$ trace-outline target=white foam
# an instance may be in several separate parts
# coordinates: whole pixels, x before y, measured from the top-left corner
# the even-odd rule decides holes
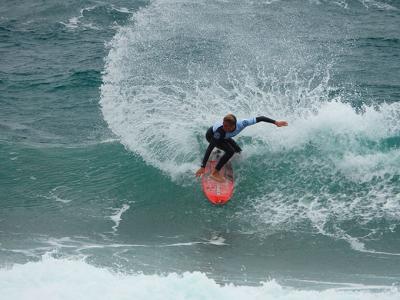
[[[96,243],[85,237],[75,236],[73,237],[65,237],[57,238],[41,237],[34,240],[38,243],[34,248],[29,249],[7,248],[3,248],[0,250],[16,253],[21,253],[29,257],[39,257],[44,253],[51,251],[74,254],[78,256],[87,256],[92,254],[91,250],[100,249],[118,249],[118,251],[125,251],[132,250],[136,248],[154,248],[152,249],[160,248],[183,247],[191,247],[199,245],[224,246],[228,245],[223,237],[217,236],[213,236],[209,239],[205,239],[189,240],[183,237],[181,240],[174,243],[166,242],[143,244],[117,243],[101,242]],[[108,240],[106,236],[103,239]]]
[[[74,29],[78,27],[80,22],[79,19],[81,17],[71,17],[68,21],[68,23],[63,22],[59,22],[68,28],[70,29]]]
[[[239,222],[250,222],[251,226],[256,229],[258,234],[267,235],[280,231],[300,230],[304,225],[308,229],[336,240],[345,240],[353,250],[366,253],[381,255],[398,256],[398,251],[386,251],[384,242],[378,246],[374,242],[374,247],[371,247],[370,241],[381,240],[383,235],[393,231],[400,218],[399,202],[400,194],[396,192],[396,186],[382,180],[380,184],[371,186],[367,189],[362,189],[357,192],[351,192],[345,195],[345,190],[339,192],[335,191],[331,193],[326,189],[304,192],[298,188],[284,187],[279,187],[267,193],[263,192],[264,183],[261,181],[257,196],[243,201],[250,204],[241,211],[236,213]],[[353,227],[362,228],[362,234],[354,235]],[[385,219],[385,226],[376,226]],[[349,223],[353,225],[349,231]]]
[[[332,147],[332,142],[344,142],[338,145],[346,150],[355,146],[359,147],[357,139],[361,137],[377,140],[382,138],[387,137],[396,132],[400,132],[400,122],[391,120],[391,114],[397,111],[400,106],[396,104],[382,106],[380,111],[366,107],[364,113],[357,113],[350,105],[336,101],[320,103],[318,107],[313,111],[305,112],[300,116],[292,116],[293,120],[289,118],[290,126],[281,131],[274,131],[273,134],[266,132],[264,133],[265,139],[272,140],[270,144],[275,144],[289,148],[298,148],[311,141],[321,144],[330,143],[326,146]],[[324,136],[325,139],[319,142]]]
[[[371,0],[359,0],[358,2],[362,4],[366,9],[375,8],[375,9],[388,10],[398,10],[398,8],[383,1]],[[333,3],[345,9],[347,9],[352,8],[351,4],[349,8],[349,3],[354,5],[354,1],[353,4],[351,1],[347,0],[339,0],[335,1],[327,0],[322,0],[323,3],[324,1],[324,4],[328,4]],[[318,0],[309,0],[310,3],[319,4],[322,2]]]
[[[222,299],[249,299],[300,300],[304,299],[311,300],[315,299],[334,300],[370,299],[391,300],[398,299],[400,295],[399,291],[396,287],[379,286],[349,285],[348,289],[340,288],[333,288],[321,291],[295,289],[283,286],[273,280],[264,282],[259,286],[237,286],[230,284],[222,286],[218,284],[203,273],[197,272],[190,273],[186,272],[180,275],[173,273],[164,276],[154,275],[130,274],[116,273],[107,269],[96,267],[88,264],[81,260],[55,259],[46,254],[41,261],[28,263],[23,265],[16,264],[9,268],[0,269],[0,291],[2,299],[13,300],[36,299],[88,299],[94,299],[98,300],[105,299],[161,299],[165,300],[172,299]]]
[[[336,164],[339,170],[348,177],[357,182],[368,182],[375,177],[384,178],[385,174],[396,174],[399,172],[400,158],[400,149],[396,149],[384,153],[380,152],[369,154],[365,154],[345,153],[342,159],[336,161]]]
[[[388,138],[400,136],[400,120],[398,114],[400,107],[397,103],[389,105],[385,104],[377,110],[366,106],[364,113],[357,113],[350,105],[340,102],[325,102],[315,112],[303,118],[296,118],[291,121],[289,126],[283,130],[266,130],[261,126],[249,128],[249,132],[256,138],[269,145],[267,150],[278,152],[303,149],[306,145],[311,144],[318,148],[321,156],[334,163],[336,169],[349,179],[358,182],[367,182],[376,177],[392,176],[400,173],[400,149],[393,147],[387,151],[381,146],[381,142]],[[259,146],[251,150],[254,154],[264,152]]]
[[[103,140],[102,140],[99,142],[100,144],[113,143],[119,142],[119,139],[113,138],[107,138]]]
[[[397,10],[399,9],[387,3],[381,1],[371,0],[360,0],[361,3],[367,8],[373,7],[384,10]]]
[[[76,29],[81,28],[85,29],[100,30],[101,28],[89,22],[85,22],[85,12],[90,12],[101,6],[106,5],[107,8],[107,4],[98,4],[100,5],[95,5],[87,7],[80,9],[79,15],[77,16],[71,17],[68,21],[68,23],[63,22],[59,22],[62,24],[67,28],[72,30]],[[108,6],[111,10],[114,10],[123,13],[131,13],[128,9],[123,7],[119,8],[113,5],[109,5],[111,6]]]
[[[114,232],[116,232],[119,226],[120,222],[122,219],[122,214],[130,208],[130,206],[126,204],[125,204],[119,209],[113,209],[117,211],[116,212],[115,214],[109,217],[115,224],[112,228]]]
[[[209,241],[210,244],[220,246],[227,245],[229,245],[225,243],[225,238],[224,238],[221,236],[214,235],[214,237],[213,235]]]
[[[344,0],[338,0],[340,1],[336,1],[332,2],[334,3],[341,7],[345,9],[348,9],[348,3]]]
[[[70,190],[70,188],[66,186],[58,186],[49,191],[49,196],[43,196],[44,198],[52,200],[66,204],[72,201],[73,200],[61,198],[60,194],[64,194],[65,192]]]
[[[123,13],[129,14],[132,13],[128,8],[124,7],[116,7],[116,6],[111,4],[111,8],[116,11]]]

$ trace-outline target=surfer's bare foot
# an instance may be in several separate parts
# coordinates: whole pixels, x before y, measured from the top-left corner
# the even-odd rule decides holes
[[[203,167],[202,167],[195,173],[196,177],[201,177],[205,172],[205,168]]]
[[[211,178],[219,182],[224,182],[225,180],[225,178],[221,175],[220,175],[218,171],[214,170],[210,175]]]

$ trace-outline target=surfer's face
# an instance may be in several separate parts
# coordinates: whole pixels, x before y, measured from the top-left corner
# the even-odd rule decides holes
[[[233,132],[235,130],[236,126],[227,122],[223,122],[223,130],[226,132]]]

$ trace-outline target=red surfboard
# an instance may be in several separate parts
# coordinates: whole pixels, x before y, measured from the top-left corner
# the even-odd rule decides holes
[[[215,167],[223,153],[222,151],[217,149],[212,152],[210,156],[209,160],[205,168],[205,172],[202,177],[202,188],[205,195],[209,201],[213,204],[218,205],[222,205],[228,202],[231,198],[233,194],[234,189],[234,185],[233,168],[229,160],[220,171],[220,174],[225,177],[225,182],[219,182],[211,178],[210,175],[212,171]]]

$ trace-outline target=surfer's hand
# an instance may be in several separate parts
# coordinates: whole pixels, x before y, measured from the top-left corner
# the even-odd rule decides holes
[[[288,126],[288,122],[286,121],[276,121],[275,124],[278,128],[279,127]]]
[[[198,177],[204,174],[205,173],[205,169],[206,168],[202,167],[196,172],[195,176],[196,174],[196,177]]]

